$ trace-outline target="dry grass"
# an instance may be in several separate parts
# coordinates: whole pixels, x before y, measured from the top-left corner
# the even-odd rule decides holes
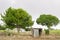
[[[42,33],[42,35],[40,37],[34,38],[31,33],[32,32],[22,32],[20,34],[14,33],[13,34],[13,35],[8,36],[3,33],[0,33],[0,40],[60,40],[60,35],[53,34],[47,35],[46,35]]]

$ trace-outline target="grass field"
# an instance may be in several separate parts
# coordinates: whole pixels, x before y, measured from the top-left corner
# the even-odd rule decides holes
[[[60,30],[50,30],[51,35],[52,34],[55,34],[60,35]]]
[[[6,33],[6,31],[0,30],[0,40],[60,40],[60,30],[50,30],[50,35],[45,35],[42,31],[42,35],[40,37],[34,38],[32,35],[31,31],[24,32],[20,32],[20,34],[16,33],[13,33],[13,34],[9,36],[4,34]],[[5,35],[2,35],[3,34]]]

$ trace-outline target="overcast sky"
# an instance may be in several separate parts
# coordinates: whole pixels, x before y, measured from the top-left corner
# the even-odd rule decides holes
[[[27,11],[30,15],[32,15],[33,20],[36,20],[37,16],[38,18],[40,14],[51,14],[57,16],[59,19],[60,17],[60,0],[0,0],[0,13],[3,13],[5,9],[6,10],[8,7],[18,8],[22,8]]]

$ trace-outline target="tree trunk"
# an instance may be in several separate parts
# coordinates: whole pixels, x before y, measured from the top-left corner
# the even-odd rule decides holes
[[[49,35],[49,29],[46,29],[45,32],[46,35]]]
[[[17,28],[17,32],[19,33],[20,32],[20,28]]]
[[[45,32],[48,36],[50,32],[49,33],[50,28],[49,24],[47,27],[48,27],[47,31],[46,29]]]
[[[17,27],[17,31],[19,34],[20,31],[20,27],[18,25]]]

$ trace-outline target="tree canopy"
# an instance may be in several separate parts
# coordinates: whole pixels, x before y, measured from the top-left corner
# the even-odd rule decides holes
[[[51,26],[55,25],[56,26],[59,22],[59,20],[56,16],[43,14],[41,15],[40,15],[39,19],[38,17],[36,21],[38,25],[39,24],[40,24],[44,26],[44,25],[48,27],[48,29],[50,29]],[[48,30],[48,31],[49,31],[49,30]]]
[[[55,16],[49,15],[42,14],[44,15],[40,15],[39,19],[38,17],[36,21],[38,25],[39,24],[44,25],[49,27],[55,25],[57,25],[59,23],[59,19]]]
[[[16,9],[10,7],[5,11],[4,15],[5,13],[4,17],[2,14],[2,18],[4,19],[2,19],[6,24],[8,28],[18,28],[16,27],[23,28],[28,27],[33,25],[33,23],[31,15],[30,15],[24,10],[20,8]]]

